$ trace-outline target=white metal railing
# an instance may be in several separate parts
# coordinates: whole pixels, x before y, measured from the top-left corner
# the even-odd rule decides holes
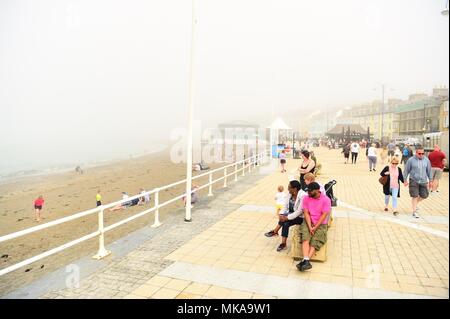
[[[106,250],[104,242],[104,235],[105,233],[126,223],[155,211],[153,227],[157,227],[161,225],[159,218],[159,209],[181,199],[186,196],[186,192],[162,203],[160,201],[159,195],[161,191],[180,185],[187,183],[186,179],[180,181],[114,202],[81,212],[40,225],[32,227],[6,235],[0,237],[0,243],[20,237],[77,219],[97,213],[98,215],[98,230],[82,237],[64,244],[40,254],[0,270],[0,276],[4,275],[39,260],[57,253],[78,244],[98,236],[99,240],[99,249],[97,253],[93,258],[100,259],[110,254],[110,251]],[[212,188],[215,183],[223,180],[223,187],[227,187],[228,177],[234,176],[234,181],[238,181],[238,173],[242,171],[242,176],[245,176],[245,169],[249,172],[256,167],[257,163],[259,165],[269,159],[266,152],[264,152],[248,158],[192,177],[192,181],[209,176],[208,183],[198,187],[197,191],[209,187],[208,196],[213,196]],[[154,206],[150,208],[106,227],[104,227],[104,211],[107,209],[154,193]],[[212,175],[223,170],[223,176],[214,180]],[[231,167],[235,168],[232,172],[228,173],[228,171]]]

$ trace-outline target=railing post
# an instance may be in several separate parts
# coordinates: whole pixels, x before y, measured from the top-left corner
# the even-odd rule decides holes
[[[98,214],[98,222],[100,235],[99,236],[99,249],[97,253],[93,258],[99,260],[111,254],[111,251],[109,251],[105,249],[104,240],[104,225],[103,221],[104,217],[103,215],[104,211],[102,205]]]
[[[226,188],[227,186],[227,169],[225,166],[224,171],[224,183],[223,187]]]
[[[155,208],[156,206],[155,214],[155,218],[154,223],[151,227],[155,228],[160,226],[161,224],[159,220],[159,188],[157,188],[155,194]]]
[[[242,176],[245,176],[245,161],[244,159],[242,166],[243,164],[242,169]]]
[[[238,166],[236,162],[235,165],[235,177],[234,181],[237,182],[238,181],[237,170],[237,166]]]
[[[213,196],[212,189],[213,184],[212,183],[212,173],[209,173],[209,192],[207,196]]]

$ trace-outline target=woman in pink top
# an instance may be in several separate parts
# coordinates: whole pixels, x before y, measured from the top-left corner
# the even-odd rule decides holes
[[[398,215],[397,208],[397,198],[400,197],[400,180],[403,184],[404,180],[401,169],[402,168],[398,167],[399,161],[397,157],[393,157],[390,164],[383,169],[380,174],[382,176],[388,176],[387,181],[385,185],[383,185],[383,192],[385,195],[385,207],[384,211],[388,211],[389,199],[392,195],[392,201],[393,213],[395,216]]]
[[[44,202],[43,196],[41,195],[39,195],[39,196],[34,202],[35,213],[36,219],[35,219],[38,223],[41,219],[41,212]]]

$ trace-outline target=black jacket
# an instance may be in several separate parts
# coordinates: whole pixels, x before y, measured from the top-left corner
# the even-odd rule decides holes
[[[387,175],[387,182],[384,186],[383,184],[383,193],[386,195],[392,195],[390,191],[390,175]],[[403,174],[402,176],[402,171],[400,167],[398,167],[398,179],[399,185],[400,186],[400,182],[403,183],[404,181]],[[384,173],[389,171],[389,166],[385,166],[383,170],[380,173],[381,176],[385,176]],[[396,197],[400,197],[400,187],[399,187],[398,196]]]

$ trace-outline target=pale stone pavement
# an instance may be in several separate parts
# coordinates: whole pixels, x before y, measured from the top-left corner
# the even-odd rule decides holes
[[[359,156],[357,165],[345,164],[341,151],[315,148],[316,156],[323,166],[319,180],[322,184],[334,178],[338,183],[333,189],[338,200],[338,207],[333,208],[334,222],[328,233],[328,257],[326,262],[313,262],[313,268],[309,271],[302,273],[295,268],[296,262],[290,256],[290,241],[287,250],[277,253],[276,248],[280,241],[279,237],[266,238],[263,234],[274,227],[277,221],[274,211],[274,196],[278,184],[286,185],[294,175],[300,161],[288,159],[288,174],[264,167],[244,178],[235,186],[219,195],[204,209],[193,209],[193,215],[211,219],[203,224],[187,223],[167,229],[165,234],[157,235],[123,258],[82,280],[80,288],[54,291],[44,294],[44,298],[237,298],[448,298],[449,269],[448,244],[448,172],[443,175],[439,195],[433,195],[420,205],[422,219],[416,220],[410,217],[410,201],[407,188],[402,187],[399,205],[400,216],[395,217],[383,211],[384,206],[382,188],[378,181],[382,165],[378,164],[377,172],[369,172],[366,156]],[[168,243],[166,249],[160,249],[161,258],[151,249],[159,246],[154,241],[167,240],[173,231],[184,234],[182,239],[173,239],[172,245]],[[214,212],[222,206],[223,212]]]

